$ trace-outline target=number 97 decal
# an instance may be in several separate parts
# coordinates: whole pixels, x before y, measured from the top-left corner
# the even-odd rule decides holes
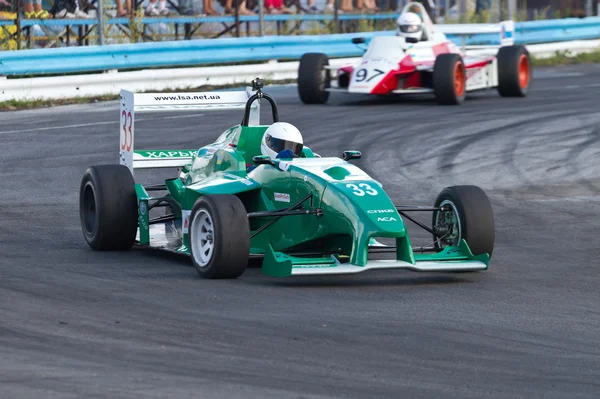
[[[384,71],[378,69],[374,69],[372,72],[371,76],[369,78],[369,71],[366,69],[362,68],[357,70],[354,76],[354,80],[357,82],[362,82],[366,80],[366,82],[368,82],[380,75],[384,74]]]
[[[357,185],[353,184],[347,184],[346,187],[353,190],[352,193],[357,196],[363,196],[366,194],[373,196],[374,196],[378,195],[378,191],[370,186],[370,185],[365,183],[361,183]]]

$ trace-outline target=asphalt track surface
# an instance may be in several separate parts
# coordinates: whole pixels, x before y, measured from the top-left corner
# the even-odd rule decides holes
[[[118,162],[118,104],[114,102],[1,114],[0,201],[0,398],[128,397],[279,398],[366,397],[480,398],[484,397],[569,398],[600,397],[600,219],[600,114],[599,109],[600,67],[574,66],[538,70],[534,89],[527,99],[503,99],[494,92],[475,94],[461,107],[441,107],[430,99],[394,100],[334,95],[327,106],[302,106],[293,86],[268,89],[279,102],[281,119],[298,125],[311,149],[325,156],[339,156],[344,149],[361,149],[364,158],[357,163],[380,181],[398,203],[431,204],[439,191],[448,185],[475,184],[484,188],[492,200],[496,223],[496,247],[489,271],[473,274],[420,274],[408,271],[379,271],[350,276],[308,277],[288,279],[267,278],[252,268],[236,281],[202,280],[185,257],[162,256],[143,250],[103,253],[90,251],[83,239],[78,216],[78,188],[83,172],[88,165]],[[195,114],[140,114],[136,127],[136,148],[197,148],[214,140],[220,132],[242,119],[239,112]]]

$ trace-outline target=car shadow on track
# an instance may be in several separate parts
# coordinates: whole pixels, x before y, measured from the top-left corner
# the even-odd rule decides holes
[[[369,271],[359,274],[349,275],[310,276],[277,278],[261,275],[259,269],[247,269],[241,278],[243,282],[247,284],[293,288],[325,288],[362,287],[398,287],[421,286],[439,286],[453,284],[469,283],[476,282],[476,274],[426,274],[414,275],[415,272],[386,270],[374,271]]]
[[[242,277],[235,279],[235,283],[265,286],[272,286],[294,288],[317,288],[383,286],[391,287],[406,286],[437,286],[453,284],[475,283],[481,273],[430,273],[424,274],[403,270],[376,270],[350,275],[276,277],[261,275],[260,262],[250,262]],[[187,255],[164,251],[158,249],[137,247],[133,249],[140,255],[140,259],[151,258],[165,261],[165,267],[174,266],[183,266],[194,269],[191,260]],[[200,278],[195,271],[191,270],[190,278]]]
[[[375,106],[401,104],[420,106],[430,106],[441,107],[432,95],[426,94],[413,94],[411,95],[401,95],[395,96],[383,95],[379,96],[367,95],[337,95],[332,97],[329,103],[335,106]],[[482,92],[471,93],[466,97],[465,102],[491,100],[496,98],[500,98],[496,92]]]
[[[150,248],[138,246],[134,246],[133,250],[140,254],[140,256],[144,257],[149,257],[153,259],[157,259],[164,260],[177,265],[181,265],[189,267],[193,267],[191,259],[188,255],[176,253],[171,251],[167,251],[156,248]]]

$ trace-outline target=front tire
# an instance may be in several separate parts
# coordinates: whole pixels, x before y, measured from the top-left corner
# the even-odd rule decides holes
[[[528,94],[531,84],[532,73],[531,68],[531,63],[529,54],[526,48],[521,45],[516,46],[511,46],[501,47],[497,56],[498,78],[498,91],[501,96],[506,97],[524,97]]]
[[[194,266],[202,277],[212,279],[225,279],[236,278],[243,274],[248,263],[250,248],[250,229],[246,210],[240,199],[234,195],[207,195],[199,198],[196,202],[191,213],[189,232],[189,242],[190,252]]]
[[[493,212],[489,199],[483,190],[476,186],[452,186],[444,189],[435,200],[434,207],[446,207],[448,211],[434,211],[432,223],[434,231],[446,234],[445,240],[441,240],[434,236],[435,245],[438,250],[446,246],[458,246],[461,239],[465,240],[474,255],[487,254],[491,257],[494,249],[495,231]]]
[[[93,250],[123,250],[131,248],[134,243],[138,227],[137,216],[138,212],[137,198],[134,179],[129,169],[122,165],[102,165],[89,167],[85,172],[80,185],[80,217],[83,234],[86,241]]]
[[[466,97],[466,69],[462,58],[459,54],[449,53],[437,55],[434,65],[433,80],[433,86],[435,97],[438,103],[444,105],[458,105],[463,103]]]
[[[320,53],[307,53],[302,56],[300,60],[299,65],[297,85],[299,96],[302,102],[306,104],[322,104],[326,103],[329,97],[329,92],[325,90],[331,86],[330,80],[331,80],[329,70],[324,68],[329,65],[329,61],[327,55]]]

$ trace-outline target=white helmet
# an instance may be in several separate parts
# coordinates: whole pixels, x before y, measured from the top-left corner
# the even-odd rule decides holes
[[[272,159],[276,158],[279,153],[284,150],[290,150],[294,155],[299,157],[301,155],[303,147],[303,139],[299,130],[294,126],[285,122],[275,122],[264,133],[261,143],[261,154],[268,156]]]
[[[421,40],[423,33],[423,24],[421,19],[416,13],[410,12],[406,12],[401,15],[396,21],[397,29],[397,36],[416,39]]]

